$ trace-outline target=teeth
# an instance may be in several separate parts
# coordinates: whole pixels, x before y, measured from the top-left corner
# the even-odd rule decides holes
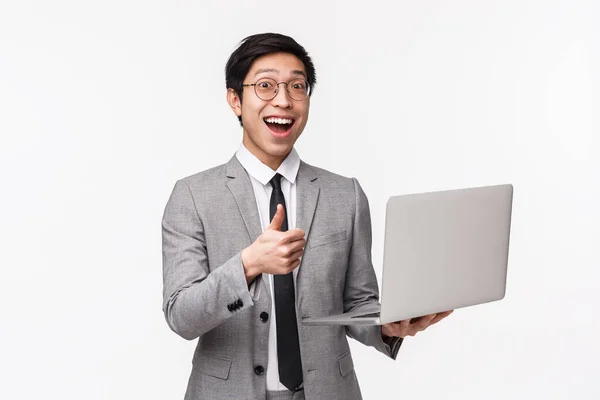
[[[277,118],[270,117],[265,119],[265,122],[271,123],[282,124],[292,124],[293,120],[289,119]]]

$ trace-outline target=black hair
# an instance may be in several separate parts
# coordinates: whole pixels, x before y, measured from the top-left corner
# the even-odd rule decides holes
[[[314,65],[307,51],[291,37],[276,33],[263,33],[249,36],[242,40],[237,48],[230,56],[225,68],[226,83],[226,87],[235,90],[242,102],[243,82],[254,61],[258,58],[265,55],[278,52],[283,52],[292,54],[302,61],[306,71],[307,77],[307,81],[310,86],[312,95],[316,81],[316,74]],[[241,115],[238,119],[242,125]]]

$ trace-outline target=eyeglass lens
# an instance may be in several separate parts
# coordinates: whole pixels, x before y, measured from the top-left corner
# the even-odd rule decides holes
[[[255,87],[254,85],[256,95],[263,100],[271,100],[277,95],[278,85],[276,81],[270,78],[262,78],[256,82]],[[303,100],[309,95],[309,90],[307,82],[303,79],[294,79],[286,84],[287,90],[290,97],[295,100]]]

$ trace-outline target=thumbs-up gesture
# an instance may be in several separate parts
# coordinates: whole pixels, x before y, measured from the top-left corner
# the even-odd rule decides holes
[[[266,230],[271,230],[280,231],[281,229],[282,224],[285,218],[284,209],[282,205],[278,203],[277,207],[276,212],[270,224],[267,228]]]
[[[269,226],[265,230],[256,240],[253,244],[243,250],[241,255],[247,281],[249,285],[259,274],[266,273],[276,275],[286,274],[294,270],[300,263],[300,257],[302,256],[306,242],[303,229],[293,229],[288,231],[282,232],[280,230],[285,217],[283,205],[279,204],[276,212]]]

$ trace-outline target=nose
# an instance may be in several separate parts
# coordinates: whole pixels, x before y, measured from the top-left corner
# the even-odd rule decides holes
[[[283,82],[278,84],[278,90],[276,95],[271,101],[274,106],[282,108],[291,108],[292,102],[287,91],[287,85]]]

